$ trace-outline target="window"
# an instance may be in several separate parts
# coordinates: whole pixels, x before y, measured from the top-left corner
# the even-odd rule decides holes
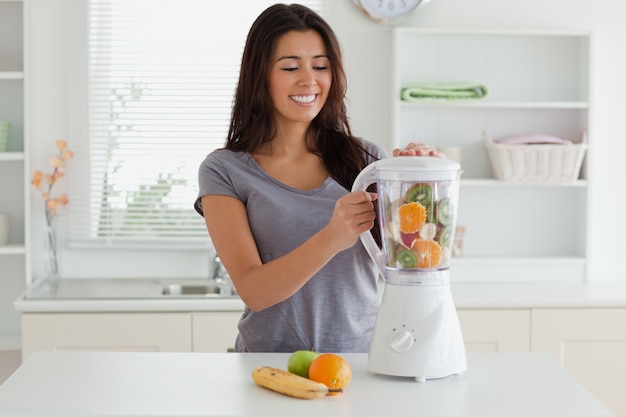
[[[70,93],[70,142],[77,155],[70,193],[70,240],[72,245],[136,245],[182,243],[208,238],[203,219],[193,210],[192,204],[197,195],[197,169],[204,157],[215,148],[223,146],[227,133],[233,95],[238,77],[241,52],[250,26],[258,14],[275,0],[246,0],[218,2],[207,0],[85,0],[82,10],[73,6],[74,24],[68,37],[73,58],[69,65]],[[300,2],[321,13],[322,0]]]

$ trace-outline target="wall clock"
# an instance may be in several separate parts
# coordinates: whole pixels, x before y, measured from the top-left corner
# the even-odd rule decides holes
[[[370,18],[378,22],[386,22],[386,21],[404,16],[413,12],[420,6],[429,2],[431,0],[354,0],[354,3]]]

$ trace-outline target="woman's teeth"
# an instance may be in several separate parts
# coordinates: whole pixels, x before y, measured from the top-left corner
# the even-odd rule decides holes
[[[304,96],[290,96],[292,100],[293,100],[299,103],[310,103],[315,99],[315,95],[308,95]]]

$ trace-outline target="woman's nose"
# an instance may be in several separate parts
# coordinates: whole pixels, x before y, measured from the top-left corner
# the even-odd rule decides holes
[[[312,69],[307,69],[301,72],[301,77],[299,81],[299,85],[306,86],[316,85],[316,80],[315,71]]]

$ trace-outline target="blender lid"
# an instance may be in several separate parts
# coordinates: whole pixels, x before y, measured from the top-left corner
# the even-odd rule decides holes
[[[427,156],[396,156],[382,159],[374,162],[380,179],[397,180],[411,180],[417,177],[422,181],[435,181],[458,180],[462,172],[459,163],[453,160],[442,158]]]

